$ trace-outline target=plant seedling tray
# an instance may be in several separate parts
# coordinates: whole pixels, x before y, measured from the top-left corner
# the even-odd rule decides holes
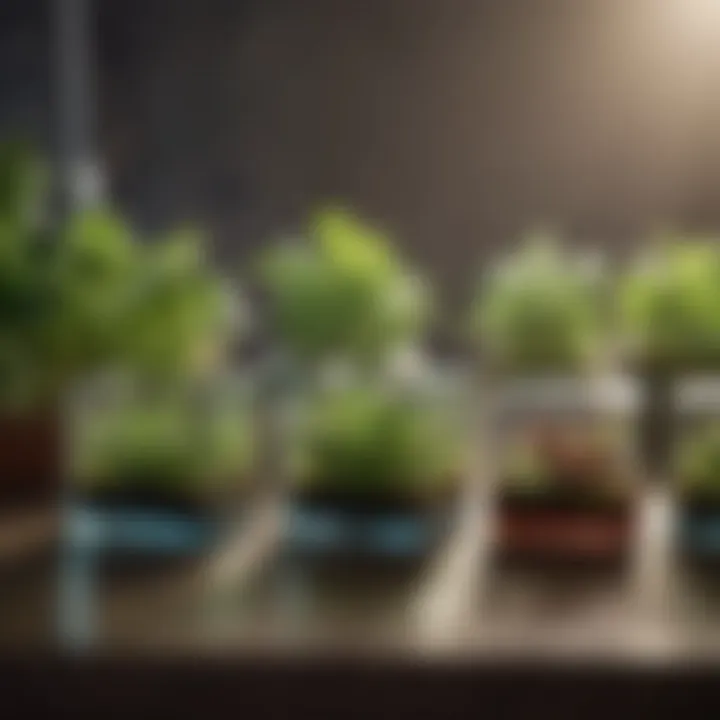
[[[624,568],[629,558],[635,523],[635,503],[630,500],[607,502],[592,501],[586,497],[564,493],[549,492],[541,495],[531,496],[506,490],[498,497],[496,559],[499,564],[565,567],[595,569],[604,567],[609,569]]]
[[[446,536],[452,524],[454,504],[446,498],[434,504],[421,504],[403,499],[387,498],[350,498],[324,493],[306,493],[290,498],[286,527],[286,543],[288,551],[293,555],[362,559],[403,559],[422,558],[434,552]]]

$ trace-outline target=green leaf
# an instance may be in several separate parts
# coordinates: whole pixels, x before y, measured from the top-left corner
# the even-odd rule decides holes
[[[181,384],[171,390],[167,384],[164,390],[143,398],[127,398],[108,403],[95,410],[75,427],[73,438],[74,470],[80,484],[93,488],[152,488],[181,493],[201,494],[220,485],[245,482],[252,458],[252,428],[247,404],[242,402],[222,403],[204,407],[196,402],[188,386]]]
[[[477,293],[472,312],[473,334],[495,359],[506,365],[534,367],[559,367],[582,363],[599,349],[604,332],[600,275],[582,256],[573,256],[564,251],[554,236],[540,233],[530,235],[517,251],[507,257],[486,276]]]
[[[366,359],[376,357],[395,345],[414,341],[423,330],[428,318],[430,302],[427,289],[394,255],[386,238],[376,231],[366,226],[349,213],[332,209],[315,215],[305,242],[285,243],[271,249],[262,259],[260,270],[262,280],[269,293],[273,323],[282,341],[297,356],[315,359],[337,355],[346,355]]]
[[[720,496],[720,424],[714,423],[696,432],[683,440],[680,444],[675,460],[675,475],[682,490],[701,495]]]
[[[619,294],[622,328],[627,344],[638,354],[647,359],[669,364],[700,365],[720,362],[720,253],[716,243],[702,238],[687,238],[676,236],[656,244],[638,258],[632,268],[621,280]]]
[[[0,221],[11,224],[18,229],[27,229],[38,220],[47,187],[47,173],[40,160],[30,144],[17,140],[0,142]]]
[[[436,404],[419,395],[402,393],[371,380],[366,380],[324,392],[312,398],[301,420],[296,440],[298,446],[297,482],[314,488],[359,494],[403,494],[414,497],[429,492],[457,479],[459,445],[454,426]]]

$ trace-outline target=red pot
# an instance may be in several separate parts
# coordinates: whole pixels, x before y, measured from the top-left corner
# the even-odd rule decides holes
[[[0,507],[20,503],[50,500],[55,497],[60,487],[61,469],[61,455],[60,428],[57,413],[53,410],[22,414],[0,414]]]
[[[632,527],[632,516],[631,512],[619,513],[595,513],[587,510],[567,511],[560,512],[545,508],[516,510],[512,508],[502,508],[498,517],[498,541],[501,552],[508,555],[532,558],[598,560],[621,558],[626,555],[630,547]]]

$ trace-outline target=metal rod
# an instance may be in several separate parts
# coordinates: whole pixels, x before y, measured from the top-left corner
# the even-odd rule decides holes
[[[97,203],[103,195],[102,176],[96,150],[96,42],[93,18],[93,0],[53,0],[54,68],[54,99],[56,111],[57,184],[59,211],[62,216]]]
[[[51,21],[53,48],[52,54],[54,139],[56,172],[54,185],[55,219],[59,225],[72,213],[96,204],[102,197],[102,178],[96,152],[96,122],[95,53],[96,41],[92,19],[93,0],[52,0]],[[85,650],[94,638],[97,611],[95,549],[88,549],[87,539],[78,541],[77,534],[87,530],[72,507],[72,499],[65,497],[63,503],[63,536],[57,588],[57,621],[58,639],[64,649]],[[68,495],[68,483],[64,481],[62,495]]]

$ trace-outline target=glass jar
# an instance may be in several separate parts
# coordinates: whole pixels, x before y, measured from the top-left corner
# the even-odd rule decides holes
[[[406,354],[385,365],[380,371],[361,371],[346,363],[324,368],[285,405],[285,467],[289,500],[284,534],[291,552],[387,556],[424,556],[438,545],[452,522],[459,491],[466,479],[468,449],[466,404],[467,382],[457,370],[441,369],[419,354]]]
[[[497,554],[500,558],[535,562],[541,560],[624,561],[628,555],[636,503],[637,467],[633,429],[640,402],[636,383],[627,377],[599,374],[595,375],[556,375],[507,377],[496,382],[493,404],[493,473],[497,488]]]
[[[672,494],[676,500],[676,538],[678,549],[686,558],[700,561],[720,558],[720,381],[714,376],[695,376],[679,377],[674,384],[673,395],[673,405],[676,418],[676,436],[672,451],[671,482]]]
[[[179,382],[157,382],[129,375],[107,375],[86,383],[74,393],[68,415],[67,456],[67,495],[72,518],[89,522],[99,528],[103,543],[110,548],[130,547],[174,551],[204,548],[221,523],[237,511],[250,486],[254,451],[253,411],[247,378],[228,374]]]

